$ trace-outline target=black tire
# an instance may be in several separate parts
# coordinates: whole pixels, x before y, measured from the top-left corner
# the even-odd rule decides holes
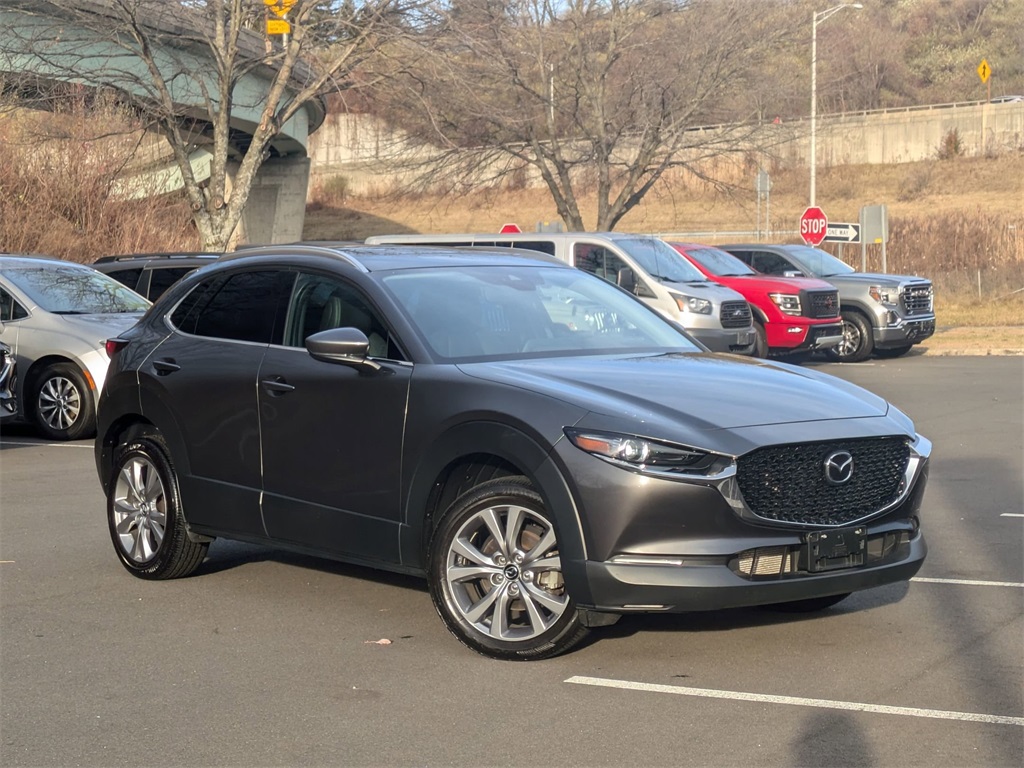
[[[873,350],[873,339],[872,328],[868,322],[860,313],[853,311],[842,311],[843,340],[837,345],[828,350],[828,355],[832,360],[840,362],[859,362],[868,358]]]
[[[873,351],[878,358],[887,359],[897,358],[904,355],[912,349],[912,345],[906,345],[904,346],[889,348],[877,348]]]
[[[205,558],[209,543],[196,543],[187,536],[175,471],[168,457],[164,443],[158,435],[148,435],[127,440],[115,449],[107,503],[108,526],[116,554],[124,567],[132,574],[142,579],[157,580],[184,577],[194,572]]]
[[[753,323],[755,332],[755,339],[752,354],[753,357],[762,358],[767,358],[769,353],[769,348],[767,343],[765,327],[759,322],[756,321]]]
[[[78,367],[69,362],[51,364],[33,379],[28,409],[30,417],[40,433],[48,439],[64,441],[88,438],[95,434],[96,424],[95,394]]]
[[[553,657],[572,649],[587,633],[562,578],[557,536],[551,517],[538,494],[524,477],[504,477],[482,483],[455,500],[440,520],[430,543],[428,574],[431,598],[446,627],[466,646],[488,657],[505,660],[535,660]],[[487,521],[499,527],[499,542]],[[458,568],[466,568],[464,575],[455,573]]]
[[[807,613],[821,611],[833,606],[850,596],[851,593],[844,593],[840,594],[806,599],[768,605],[766,607],[772,610],[780,612],[797,613]]]

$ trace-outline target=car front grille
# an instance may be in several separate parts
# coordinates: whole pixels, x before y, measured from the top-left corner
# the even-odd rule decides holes
[[[905,288],[901,295],[901,299],[905,312],[909,315],[931,313],[933,310],[933,286],[929,283],[915,283]]]
[[[837,290],[809,291],[806,295],[807,299],[803,304],[806,316],[814,318],[829,318],[838,317],[840,313],[840,303]]]
[[[909,443],[905,437],[885,437],[772,446],[754,450],[737,461],[737,482],[747,506],[754,515],[766,521],[807,526],[830,526],[845,525],[866,518],[898,499],[910,454]],[[848,452],[853,457],[853,472],[845,482],[833,483],[826,477],[826,460],[837,453]]]
[[[723,328],[743,328],[748,327],[751,323],[751,313],[749,305],[744,301],[727,301],[722,303],[720,311],[721,324]]]

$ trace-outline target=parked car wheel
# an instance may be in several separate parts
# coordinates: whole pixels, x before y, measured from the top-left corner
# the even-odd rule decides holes
[[[498,659],[521,660],[549,658],[573,648],[587,632],[565,587],[555,526],[539,495],[524,477],[507,477],[485,482],[457,499],[442,517],[430,546],[430,592],[438,612],[450,631],[464,644],[482,654]]]
[[[841,362],[859,362],[867,358],[871,355],[873,347],[873,339],[871,327],[861,314],[851,311],[846,311],[842,313],[843,340],[838,344],[829,350],[828,355],[834,360]]]
[[[774,604],[765,607],[781,612],[798,613],[806,613],[815,612],[826,609],[840,602],[848,597],[852,593],[844,593],[840,594],[806,599]]]
[[[904,346],[883,349],[879,348],[875,348],[875,355],[880,358],[887,359],[897,358],[904,355],[911,350],[913,345],[906,345]]]
[[[753,351],[753,356],[759,358],[767,358],[769,351],[766,336],[766,332],[763,324],[755,321],[753,325],[755,330],[755,339]]]
[[[93,436],[96,425],[96,413],[94,393],[79,369],[73,363],[59,363],[48,366],[36,379],[32,388],[31,415],[40,432],[46,437],[53,440],[74,440]]]
[[[113,467],[114,474],[108,494],[108,524],[115,550],[121,562],[128,571],[141,578],[154,580],[184,577],[194,572],[206,555],[208,544],[194,542],[188,537],[183,517],[175,472],[167,456],[165,447],[159,436],[147,435],[122,444],[115,452]]]

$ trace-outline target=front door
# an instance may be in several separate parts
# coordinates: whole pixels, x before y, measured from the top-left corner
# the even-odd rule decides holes
[[[383,321],[359,290],[333,277],[300,273],[295,285],[282,344],[269,347],[260,368],[258,392],[263,456],[264,516],[269,536],[318,550],[370,560],[397,563],[401,499],[401,452],[407,396],[413,366],[404,362]],[[370,339],[370,354],[383,367],[377,372],[313,359],[302,345],[308,335],[335,327],[356,327]]]

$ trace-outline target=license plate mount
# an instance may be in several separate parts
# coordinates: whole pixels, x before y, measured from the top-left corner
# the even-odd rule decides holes
[[[866,549],[866,528],[861,526],[847,528],[812,532],[806,535],[806,553],[808,570],[813,573],[856,567],[864,564]]]

